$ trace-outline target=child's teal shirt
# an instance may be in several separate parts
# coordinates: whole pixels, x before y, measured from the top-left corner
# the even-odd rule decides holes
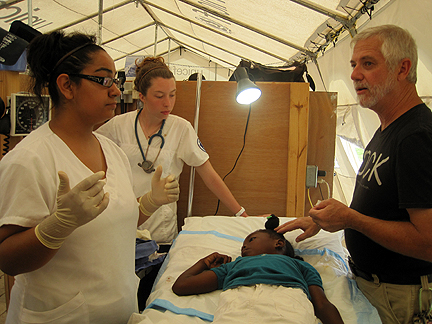
[[[263,255],[243,257],[239,257],[234,261],[212,269],[218,277],[218,289],[226,290],[240,286],[248,286],[256,284],[262,284],[277,285],[294,288],[299,288],[303,290],[310,300],[308,286],[315,285],[322,287],[322,280],[317,270],[312,266],[306,262],[283,255],[275,254],[263,254]]]

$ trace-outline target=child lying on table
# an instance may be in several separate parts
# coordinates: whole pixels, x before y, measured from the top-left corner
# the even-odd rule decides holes
[[[177,295],[188,295],[205,293],[223,288],[215,314],[213,323],[296,323],[316,323],[317,316],[323,324],[337,324],[344,323],[337,309],[327,298],[322,287],[322,281],[318,271],[309,264],[303,261],[301,257],[295,256],[293,247],[282,235],[270,229],[261,229],[250,234],[245,238],[241,251],[241,256],[231,263],[231,257],[215,252],[200,260],[194,265],[179,276],[172,288]]]

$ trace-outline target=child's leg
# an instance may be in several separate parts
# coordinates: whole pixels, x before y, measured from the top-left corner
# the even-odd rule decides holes
[[[317,323],[312,304],[301,289],[288,288],[280,286],[266,285],[259,284],[254,286],[239,287],[222,292],[220,296],[218,307],[214,316],[213,324],[224,324],[228,323],[232,324],[255,323],[259,324],[268,323],[276,324],[280,323],[287,324],[309,324]]]

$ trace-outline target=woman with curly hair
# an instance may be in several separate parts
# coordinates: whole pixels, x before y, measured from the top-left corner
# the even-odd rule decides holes
[[[161,205],[178,199],[178,184],[172,175],[162,180],[160,166],[154,174],[151,189],[144,193],[138,203],[132,187],[132,175],[126,155],[115,143],[103,136],[93,133],[94,127],[113,116],[120,91],[117,87],[116,71],[114,61],[103,48],[96,44],[96,37],[80,33],[65,34],[62,30],[38,36],[29,44],[27,59],[32,79],[31,91],[39,98],[47,86],[53,105],[53,115],[50,121],[33,131],[0,161],[0,268],[4,273],[15,276],[6,323],[60,323],[125,323],[138,308],[136,295],[138,280],[134,272],[136,228]]]

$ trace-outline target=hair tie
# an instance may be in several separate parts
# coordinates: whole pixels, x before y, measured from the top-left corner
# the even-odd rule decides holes
[[[164,69],[170,70],[164,66],[156,66],[152,68],[151,68],[144,73],[141,77],[139,81],[140,83],[146,75],[151,71],[159,68]]]
[[[72,50],[67,53],[62,57],[59,60],[55,65],[50,74],[49,77],[50,78],[51,76],[60,64],[64,62],[68,57],[80,50],[87,46],[95,44],[93,43],[86,43]]]
[[[265,228],[270,230],[274,230],[275,228],[279,226],[279,218],[273,214],[270,215],[272,216],[268,216],[265,224]]]

